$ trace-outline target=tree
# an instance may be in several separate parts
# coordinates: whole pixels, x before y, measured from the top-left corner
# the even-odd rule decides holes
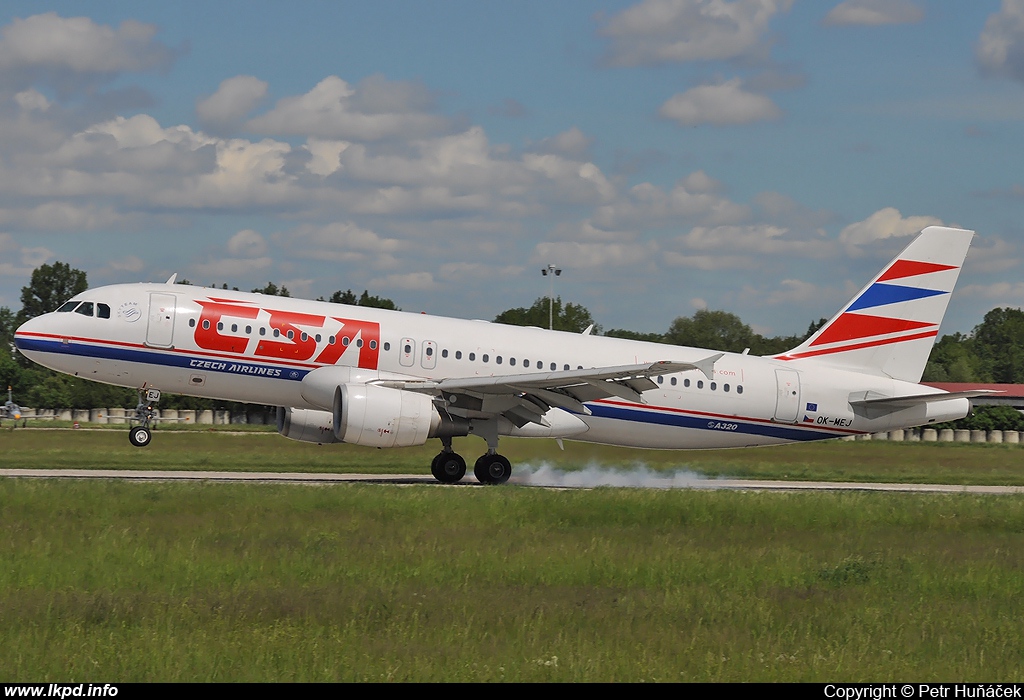
[[[672,344],[732,352],[741,352],[747,348],[752,348],[758,335],[736,315],[728,312],[703,309],[695,312],[692,318],[679,317],[674,320],[665,336],[667,342]]]
[[[610,329],[603,334],[606,336],[647,342],[666,343],[664,334],[658,333],[650,333],[638,332],[625,329]]]
[[[1024,310],[1011,308],[996,308],[988,312],[981,323],[973,331],[973,348],[988,374],[993,381],[1001,383],[1024,383]]]
[[[982,360],[975,351],[975,342],[972,337],[958,333],[944,336],[933,346],[921,380],[927,382],[987,382],[991,379]]]
[[[33,271],[29,286],[22,288],[21,293],[22,308],[16,319],[17,325],[37,316],[54,311],[64,302],[87,289],[86,272],[72,268],[68,264],[57,261],[52,265],[44,264]]]
[[[265,295],[269,295],[285,297],[291,297],[290,292],[283,285],[279,287],[271,281],[263,288],[257,288],[252,290],[253,293],[260,293]]]
[[[593,334],[600,334],[600,327],[594,321],[589,311],[581,305],[570,303],[563,305],[561,298],[557,296],[553,303],[553,329],[581,333],[589,326],[594,325]],[[506,310],[493,319],[497,323],[522,326],[534,326],[547,329],[549,325],[549,297],[539,297],[529,309],[520,307]]]
[[[392,310],[400,310],[392,300],[384,297],[369,295],[368,290],[366,290],[357,298],[353,291],[350,289],[343,292],[339,290],[333,293],[329,300],[332,303],[342,304],[385,309]]]

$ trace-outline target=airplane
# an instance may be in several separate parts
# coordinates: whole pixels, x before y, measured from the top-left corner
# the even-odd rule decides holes
[[[36,419],[53,418],[53,416],[25,415],[24,411],[18,404],[13,401],[12,387],[8,385],[8,399],[0,409],[0,421],[6,419],[10,419],[14,421],[12,428],[17,425],[17,421],[21,420],[24,428],[28,419]]]
[[[84,291],[53,311],[30,320],[16,331],[15,346],[36,363],[80,377],[121,386],[150,388],[128,437],[134,446],[150,444],[147,410],[163,391],[215,399],[276,405],[278,430],[286,438],[323,444],[346,443],[380,447],[415,446],[439,438],[442,447],[430,469],[440,483],[456,483],[466,475],[466,460],[453,449],[453,438],[476,434],[488,447],[473,467],[477,480],[488,485],[507,482],[513,467],[497,450],[500,436],[568,439],[641,448],[686,449],[759,446],[842,437],[949,421],[968,416],[973,391],[948,393],[919,383],[974,231],[928,226],[822,327],[799,346],[779,355],[764,357],[590,335],[172,284],[121,284]]]

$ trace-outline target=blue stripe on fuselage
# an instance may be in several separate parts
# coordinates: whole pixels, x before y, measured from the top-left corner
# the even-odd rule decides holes
[[[211,372],[298,381],[312,370],[284,367],[274,365],[205,357],[188,354],[166,353],[103,345],[89,345],[78,342],[63,343],[59,341],[20,337],[16,337],[15,343],[19,350],[51,354],[56,356],[70,355],[143,364],[151,364],[189,369],[198,372]]]
[[[587,403],[594,416],[612,419],[729,433],[738,433],[765,436],[794,441],[807,441],[836,438],[841,436],[833,434],[794,428],[775,424],[748,423],[738,418],[710,418],[664,411],[635,409],[602,403]],[[717,426],[737,426],[732,429]]]

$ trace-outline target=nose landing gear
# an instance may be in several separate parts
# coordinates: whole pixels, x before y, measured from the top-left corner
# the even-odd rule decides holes
[[[138,394],[138,403],[133,416],[129,418],[129,422],[134,425],[129,429],[129,442],[136,447],[145,447],[151,442],[150,424],[155,420],[155,410],[154,405],[159,401],[161,393],[158,389],[139,389]]]

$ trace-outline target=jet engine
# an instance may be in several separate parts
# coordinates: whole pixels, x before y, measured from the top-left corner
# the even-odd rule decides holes
[[[399,447],[421,445],[437,433],[442,421],[431,397],[427,395],[369,384],[342,384],[336,388],[333,407],[333,432],[338,441],[376,447]]]
[[[333,426],[333,416],[331,412],[288,407],[277,407],[277,430],[283,436],[293,440],[323,444],[330,444],[339,442],[334,433]]]

